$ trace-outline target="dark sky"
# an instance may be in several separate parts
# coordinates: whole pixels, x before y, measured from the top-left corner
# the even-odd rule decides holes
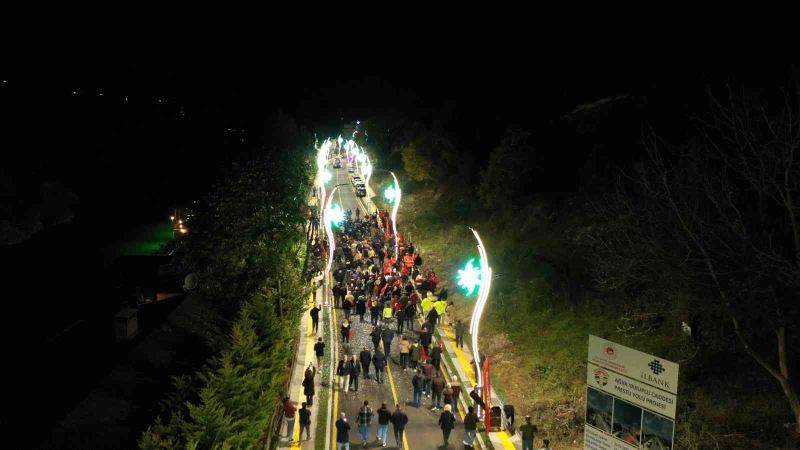
[[[0,104],[3,147],[8,158],[3,171],[34,180],[56,177],[75,187],[83,198],[100,190],[122,196],[136,207],[155,202],[155,210],[205,190],[217,171],[234,154],[261,138],[261,120],[277,109],[285,110],[312,130],[335,129],[344,121],[386,114],[406,120],[435,115],[451,117],[448,132],[466,137],[478,124],[489,123],[498,130],[513,122],[533,129],[562,117],[578,105],[621,94],[643,96],[662,117],[685,117],[705,102],[703,91],[707,85],[720,86],[727,80],[756,87],[785,85],[790,73],[789,64],[755,62],[651,61],[643,63],[620,59],[569,59],[546,61],[533,51],[484,56],[443,51],[417,56],[410,52],[380,59],[356,49],[345,57],[314,58],[292,51],[255,53],[218,60],[200,55],[140,59],[115,63],[59,61],[36,66],[21,65],[0,74]],[[491,134],[484,145],[489,145],[497,139]]]

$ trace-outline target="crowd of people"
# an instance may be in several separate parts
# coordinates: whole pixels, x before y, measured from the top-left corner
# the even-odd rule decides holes
[[[396,259],[393,236],[389,233],[388,216],[384,211],[362,217],[357,209],[355,214],[345,210],[345,219],[335,234],[335,244],[332,294],[334,307],[341,309],[343,317],[337,328],[337,337],[342,343],[339,359],[335,367],[337,386],[344,395],[358,392],[361,385],[371,379],[370,372],[374,373],[374,383],[384,384],[386,368],[391,359],[403,371],[414,371],[411,380],[414,407],[421,408],[425,398],[431,411],[440,411],[438,424],[442,431],[442,441],[446,448],[457,421],[455,414],[463,388],[457,376],[447,377],[442,366],[443,342],[432,342],[435,326],[446,323],[455,329],[456,345],[462,348],[466,325],[456,318],[453,301],[448,302],[447,290],[438,287],[439,280],[434,270],[422,270],[422,259],[413,243],[399,240]],[[384,402],[377,411],[377,443],[386,448],[388,424],[392,424],[397,447],[401,445],[408,418],[398,403],[392,413]],[[464,430],[462,440],[465,449],[473,449],[484,403],[479,390],[475,389],[468,393],[473,404],[468,406],[463,420]],[[358,433],[365,448],[367,444],[374,413],[366,399],[356,418]],[[335,424],[338,449],[349,449],[351,427],[343,411]],[[350,348],[355,328],[368,335],[373,347]],[[318,332],[319,306],[311,309],[314,334]],[[318,362],[324,353],[324,344],[321,338],[314,346]],[[314,252],[321,259],[326,257],[323,248]],[[317,269],[313,267],[309,278],[313,279]],[[523,443],[528,444],[527,435],[523,435]],[[396,339],[395,354],[391,345]],[[313,397],[313,373],[311,393]],[[480,354],[479,361],[486,359]]]

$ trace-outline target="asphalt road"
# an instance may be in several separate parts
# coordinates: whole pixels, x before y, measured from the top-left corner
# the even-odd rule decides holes
[[[346,393],[339,391],[337,412],[345,412],[351,425],[350,440],[351,448],[361,448],[361,439],[357,429],[357,413],[365,400],[369,401],[369,405],[375,413],[372,424],[369,428],[369,443],[367,448],[377,448],[381,446],[376,442],[377,428],[377,410],[385,401],[391,412],[395,410],[395,404],[399,403],[408,416],[409,422],[406,428],[405,445],[396,446],[391,424],[388,431],[388,448],[400,448],[418,450],[444,448],[442,434],[437,422],[441,411],[430,411],[431,403],[429,398],[424,397],[422,406],[418,409],[412,405],[413,393],[411,381],[413,374],[411,370],[404,371],[400,368],[398,346],[400,334],[396,333],[392,342],[388,368],[384,376],[384,384],[378,384],[374,376],[374,369],[370,366],[370,378],[359,380],[359,388],[357,392],[351,390]],[[350,322],[353,335],[348,345],[342,342],[340,328],[344,315],[342,309],[335,309],[335,334],[339,355],[357,355],[366,346],[371,352],[374,348],[369,336],[373,328],[369,321],[369,312],[365,317],[365,322],[361,323],[357,315],[351,316]],[[364,212],[364,208],[350,184],[350,176],[344,164],[342,168],[333,170],[333,185],[347,183],[336,190],[334,201],[340,204],[343,209],[350,209],[355,214],[357,208]],[[463,425],[459,419],[450,436],[448,449],[462,448]],[[404,331],[404,334],[416,340],[419,335],[415,332]],[[391,328],[396,331],[394,320]]]

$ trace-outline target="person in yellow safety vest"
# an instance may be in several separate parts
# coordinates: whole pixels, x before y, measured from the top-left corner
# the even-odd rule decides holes
[[[435,308],[438,315],[438,319],[440,324],[443,323],[443,317],[445,312],[447,308],[447,302],[444,300],[437,300],[434,304],[434,308]]]
[[[383,310],[383,316],[384,320],[388,320],[392,319],[393,315],[393,310],[390,303],[388,302],[387,302]]]
[[[432,293],[433,292],[428,291],[426,297],[422,300],[421,305],[422,309],[423,317],[427,317],[429,312],[434,306],[434,304],[437,299]]]

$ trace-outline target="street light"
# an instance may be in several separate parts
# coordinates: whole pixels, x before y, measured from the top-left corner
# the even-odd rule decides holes
[[[331,210],[331,203],[333,195],[338,188],[338,186],[334,186],[331,192],[324,203],[324,211],[323,220],[329,245],[328,259],[326,264],[325,275],[325,280],[328,280],[329,275],[333,260],[333,256],[335,249],[335,244],[331,221],[336,220],[342,221],[340,220],[337,212]]]
[[[325,191],[326,173],[328,177],[330,175],[325,169],[328,159],[328,155],[331,145],[330,139],[326,139],[318,149],[316,161],[317,163],[317,184],[320,191],[319,200],[320,198],[320,206],[319,217],[322,217],[323,213],[325,195],[326,189]]]
[[[391,193],[393,203],[394,203],[391,216],[394,236],[395,240],[395,260],[397,260],[399,253],[399,249],[397,227],[396,219],[401,199],[401,190],[397,179],[394,173],[390,171],[390,173],[394,180],[394,186]]]
[[[472,292],[477,283],[478,289],[478,299],[473,309],[470,326],[470,330],[472,338],[472,349],[474,358],[476,363],[477,387],[483,387],[483,376],[481,368],[483,361],[480,360],[480,354],[478,344],[478,338],[480,322],[484,311],[491,285],[492,271],[488,261],[488,257],[481,239],[476,230],[470,228],[478,244],[477,245],[480,257],[480,269],[472,267],[473,258],[468,262],[463,271],[459,271],[459,285]]]
[[[362,168],[363,173],[365,176],[365,186],[369,186],[369,182],[371,177],[372,171],[372,167],[371,162],[367,154],[365,152],[365,163],[363,167]]]

